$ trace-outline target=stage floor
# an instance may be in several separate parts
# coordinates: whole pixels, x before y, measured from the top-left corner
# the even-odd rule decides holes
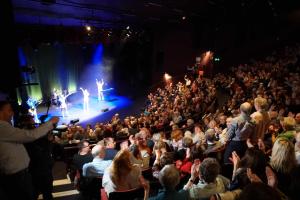
[[[97,97],[93,96],[89,98],[89,111],[84,113],[83,106],[83,102],[82,98],[78,99],[70,99],[68,102],[68,115],[63,117],[60,107],[53,105],[49,108],[48,115],[48,119],[53,116],[57,116],[61,118],[59,124],[65,123],[69,124],[71,120],[78,119],[80,124],[85,124],[89,123],[94,124],[97,122],[105,122],[110,120],[113,115],[119,111],[124,110],[129,110],[132,104],[132,100],[126,97],[122,96],[114,96],[107,98],[103,101],[98,101]],[[38,117],[47,113],[47,106],[39,106],[37,109]]]

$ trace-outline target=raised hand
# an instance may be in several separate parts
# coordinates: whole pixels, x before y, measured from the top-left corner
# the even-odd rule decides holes
[[[133,144],[135,143],[135,140],[133,135],[130,135],[129,138],[130,143]]]
[[[228,159],[232,161],[234,166],[237,166],[240,161],[240,157],[238,155],[234,150],[232,153],[232,157],[231,157]]]
[[[262,139],[258,139],[258,147],[261,151],[265,152],[265,145]]]
[[[199,172],[200,162],[198,163],[199,162],[195,163],[194,163],[191,168],[191,179],[195,180],[198,176],[199,178]]]
[[[128,148],[128,140],[124,141],[120,144],[120,149],[123,150],[127,150]]]
[[[267,166],[265,171],[268,183],[269,186],[275,188],[277,185],[277,179],[276,175],[271,168]]]
[[[254,147],[253,144],[252,144],[250,139],[248,138],[246,142],[248,148],[250,148]]]
[[[162,153],[161,152],[161,151],[157,149],[158,150],[155,150],[156,159],[159,159],[160,158]]]
[[[262,182],[262,180],[254,173],[251,172],[253,171],[249,168],[247,168],[247,175],[250,181],[253,182]]]

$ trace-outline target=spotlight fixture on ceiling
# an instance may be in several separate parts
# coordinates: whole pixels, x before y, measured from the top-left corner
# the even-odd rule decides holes
[[[92,30],[91,26],[87,25],[85,27],[87,31],[91,31]]]

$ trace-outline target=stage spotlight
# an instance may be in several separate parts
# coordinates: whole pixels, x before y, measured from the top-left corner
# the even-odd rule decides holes
[[[87,31],[91,31],[91,26],[87,25],[85,27]]]
[[[170,81],[171,80],[172,76],[171,76],[167,73],[165,73],[164,76],[165,81]]]

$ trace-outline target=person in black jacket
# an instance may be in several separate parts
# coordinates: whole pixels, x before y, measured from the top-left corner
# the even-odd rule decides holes
[[[51,152],[51,136],[48,132],[48,134],[30,143],[24,144],[30,158],[29,168],[29,172],[31,173],[34,189],[34,199],[38,199],[39,194],[43,194],[43,199],[48,200],[53,199],[52,193],[53,187],[53,176],[52,174],[53,160]],[[21,128],[26,129],[34,129],[35,125],[34,118],[30,115],[25,115],[20,119],[21,124]]]

